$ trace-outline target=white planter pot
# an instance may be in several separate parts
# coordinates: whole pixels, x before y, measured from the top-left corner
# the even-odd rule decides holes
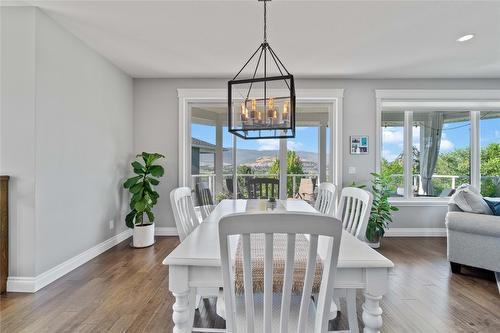
[[[153,224],[141,226],[136,224],[133,230],[133,247],[137,248],[141,248],[146,247],[153,245],[155,241],[154,238],[154,234],[155,228],[153,222]]]
[[[381,236],[376,236],[374,240],[372,241],[374,242],[367,241],[367,244],[372,248],[378,249],[380,247],[380,243],[382,238]]]
[[[376,242],[372,242],[374,243],[369,242],[367,243],[371,248],[378,249],[380,246],[380,241]]]

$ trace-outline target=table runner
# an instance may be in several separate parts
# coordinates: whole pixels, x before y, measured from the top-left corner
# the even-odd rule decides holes
[[[251,258],[252,278],[254,293],[264,292],[264,247],[265,241],[264,234],[251,234],[250,238],[251,248]],[[292,289],[292,293],[297,294],[302,292],[305,275],[309,242],[303,234],[296,234],[294,266]],[[278,293],[282,293],[286,256],[287,238],[286,234],[274,234],[273,247],[273,292]],[[243,269],[243,263],[242,242],[240,237],[237,247],[235,261],[235,292],[240,295],[244,292]],[[313,282],[312,293],[318,293],[320,288],[322,273],[322,262],[317,255],[315,273]]]
[[[258,199],[248,199],[246,205],[246,212],[249,213],[267,213],[274,212],[281,213],[286,212],[286,210],[283,206],[282,202],[278,200],[274,202],[269,202],[268,200]]]

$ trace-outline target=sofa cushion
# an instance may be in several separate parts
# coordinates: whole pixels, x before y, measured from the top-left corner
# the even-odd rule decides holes
[[[448,211],[450,212],[452,211],[463,212],[458,206],[457,204],[450,202],[448,204]]]
[[[467,233],[471,233],[485,235],[495,237],[500,237],[500,217],[492,215],[481,215],[473,213],[461,212],[448,212],[446,216],[446,225],[448,229],[450,229]]]
[[[452,196],[450,199],[450,203],[456,204],[462,211],[467,212],[479,214],[486,214],[491,215],[492,211],[477,190],[472,186],[469,185],[465,186],[460,186]]]

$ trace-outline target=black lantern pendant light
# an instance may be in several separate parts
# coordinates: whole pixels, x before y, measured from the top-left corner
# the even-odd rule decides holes
[[[267,41],[267,17],[266,5],[268,0],[258,0],[264,2],[264,40],[232,80],[228,82],[228,128],[230,132],[244,139],[295,138],[295,97],[294,76],[290,74]],[[255,58],[257,59],[255,68],[251,77],[245,78],[238,78],[250,62]],[[268,67],[267,62],[269,56],[280,74],[279,76],[267,76]],[[270,91],[279,92],[277,96],[270,95]],[[263,76],[257,76],[263,72]]]

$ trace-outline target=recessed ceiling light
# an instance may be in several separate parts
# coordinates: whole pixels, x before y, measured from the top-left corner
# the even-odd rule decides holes
[[[472,39],[476,36],[473,34],[467,34],[463,36],[462,36],[456,40],[458,41],[456,42],[464,42]]]

